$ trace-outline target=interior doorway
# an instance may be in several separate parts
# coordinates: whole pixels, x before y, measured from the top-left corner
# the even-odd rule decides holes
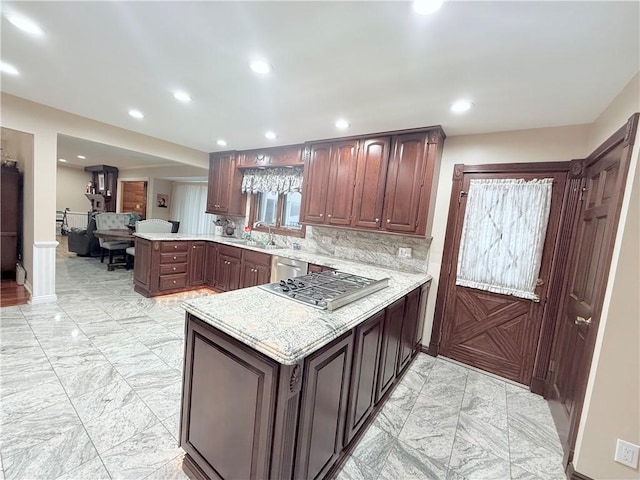
[[[141,215],[144,220],[146,218],[147,208],[147,181],[121,181],[120,184],[121,188],[120,197],[121,201],[120,206],[120,212],[133,212]]]

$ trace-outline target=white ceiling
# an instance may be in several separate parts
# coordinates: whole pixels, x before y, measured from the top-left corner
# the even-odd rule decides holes
[[[28,35],[1,19],[2,59],[20,69],[20,76],[2,75],[2,91],[83,116],[204,151],[224,150],[214,142],[223,137],[234,150],[339,136],[441,124],[448,135],[467,134],[592,122],[640,68],[640,2],[447,2],[441,10],[428,18],[415,15],[409,2],[33,2],[2,1],[2,12],[17,11],[35,20],[46,33],[39,39]],[[265,56],[275,68],[268,77],[258,77],[247,66],[254,55]],[[448,110],[451,102],[468,96],[476,106],[467,114],[455,115]],[[172,98],[173,89],[187,90],[194,100],[185,105]],[[332,126],[337,117],[346,117],[352,124],[346,133]],[[126,114],[133,107],[147,115],[140,122]],[[273,143],[263,137],[265,130],[272,129],[280,136]]]

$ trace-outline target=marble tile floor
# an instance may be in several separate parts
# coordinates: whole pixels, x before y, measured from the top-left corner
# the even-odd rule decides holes
[[[184,311],[179,306],[184,299],[207,294],[207,290],[147,299],[132,291],[132,271],[108,272],[99,259],[57,255],[57,303],[0,308],[0,480],[35,479],[188,479],[180,467],[184,453],[177,445],[180,399]],[[545,401],[525,390],[441,359],[436,359],[420,354],[339,473],[339,479],[541,479],[548,480],[564,478],[561,466],[562,451]]]

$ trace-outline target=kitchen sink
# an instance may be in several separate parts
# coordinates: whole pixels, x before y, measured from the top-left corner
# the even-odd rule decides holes
[[[266,250],[270,250],[281,249],[285,247],[275,245],[265,245],[261,243],[253,241],[248,241],[244,239],[236,238],[225,238],[224,240],[231,243],[244,245],[255,248]]]

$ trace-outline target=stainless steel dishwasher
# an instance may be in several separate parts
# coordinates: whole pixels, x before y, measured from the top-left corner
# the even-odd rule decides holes
[[[307,273],[308,263],[302,261],[290,259],[285,257],[273,256],[270,282],[277,282],[291,278],[308,274]]]

